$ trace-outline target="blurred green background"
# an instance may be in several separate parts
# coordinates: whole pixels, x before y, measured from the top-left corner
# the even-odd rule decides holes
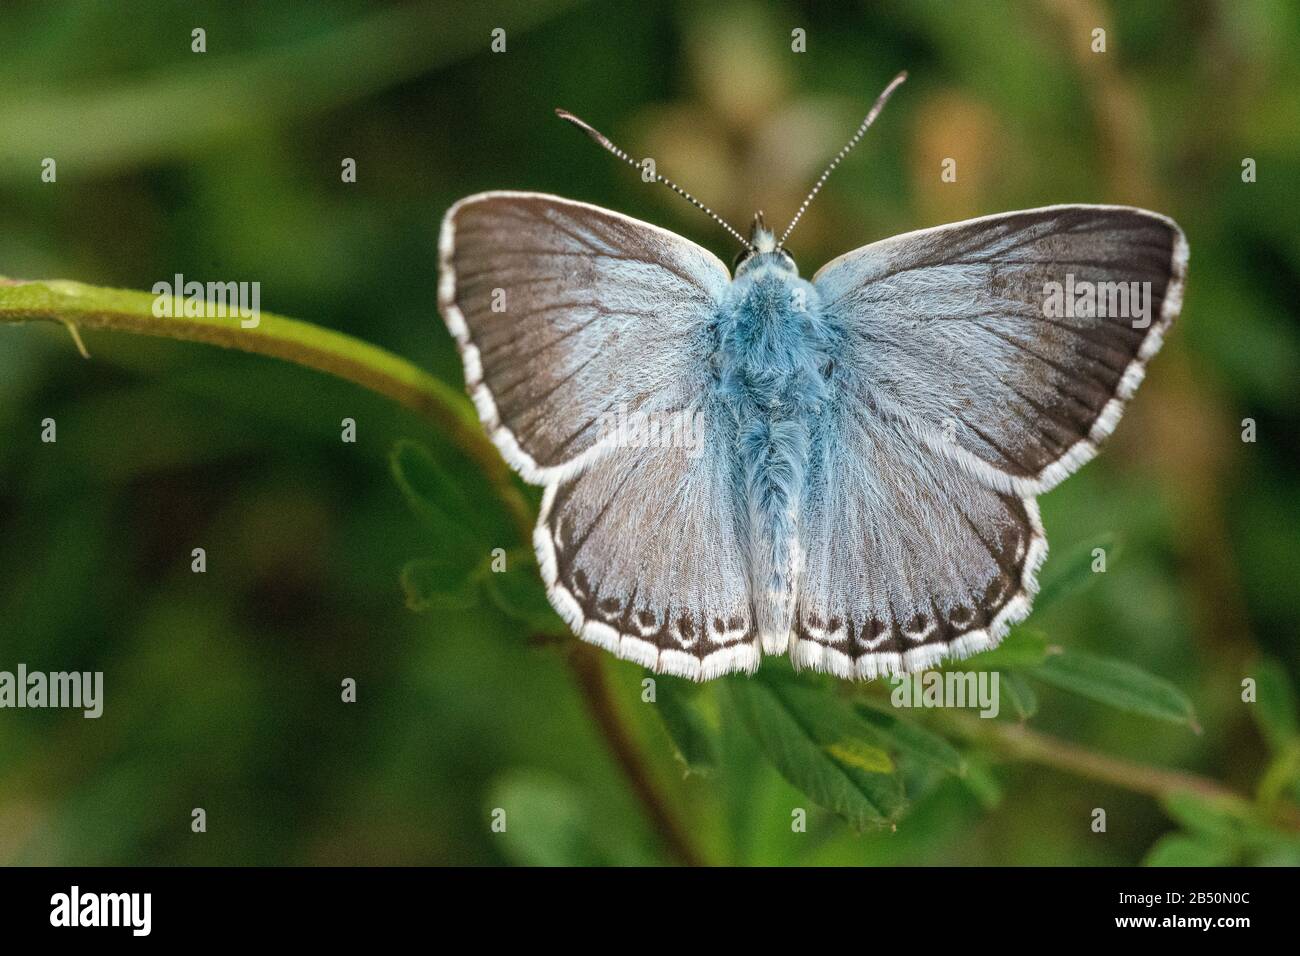
[[[894,72],[912,76],[806,216],[791,245],[805,277],[836,254],[894,233],[982,214],[1063,202],[1135,203],[1174,216],[1190,237],[1191,267],[1186,309],[1104,455],[1040,502],[1054,558],[1115,534],[1123,551],[1102,579],[1030,618],[1052,644],[1125,661],[1176,685],[1195,703],[1202,734],[1040,685],[1036,730],[1099,752],[1210,778],[1246,796],[1294,787],[1298,751],[1282,706],[1272,741],[1240,698],[1242,677],[1271,673],[1274,706],[1300,663],[1300,406],[1300,192],[1300,5],[1279,2],[729,3],[369,3],[15,2],[0,9],[0,274],[141,289],[171,277],[262,282],[262,308],[316,322],[393,349],[459,387],[462,369],[435,307],[437,227],[448,204],[478,189],[535,189],[596,203],[672,228],[731,260],[728,237],[666,189],[653,189],[552,115],[557,105],[574,111],[741,226],[759,206],[780,225]],[[466,611],[408,611],[398,579],[407,560],[447,549],[407,508],[386,460],[397,439],[420,441],[490,526],[509,527],[476,470],[426,423],[353,386],[260,357],[104,333],[86,333],[87,362],[57,326],[0,326],[0,669],[104,670],[107,706],[99,721],[65,711],[0,711],[0,861],[12,864],[638,863],[673,859],[592,722],[563,655],[488,601]],[[716,863],[1127,864],[1140,862],[1187,822],[1151,796],[973,744],[967,777],[908,771],[908,808],[894,826],[859,834],[787,783],[733,727],[719,727],[729,769],[686,777],[654,706],[641,703],[641,668],[605,659],[615,705],[663,798],[702,858]],[[1300,863],[1300,849],[1283,839],[1224,843],[1196,861]],[[791,833],[791,807],[809,807],[808,833]],[[492,808],[511,808],[507,833],[491,832]],[[58,444],[39,442],[43,418],[58,420]],[[190,573],[192,548],[208,551],[207,574]],[[207,810],[208,833],[191,833],[191,808]],[[358,680],[358,702],[340,702],[342,678]],[[58,183],[40,181],[42,158],[57,159]],[[358,422],[358,442],[340,442],[342,418]],[[1090,830],[1093,807],[1107,808],[1107,833]],[[206,29],[207,53],[190,52],[192,28]],[[341,182],[342,158],[356,158],[358,182]],[[1258,162],[1258,182],[1242,183],[1243,158]],[[488,49],[495,27],[506,29],[506,53]],[[957,182],[940,181],[943,159],[957,160]],[[1090,51],[1095,27],[1106,29],[1106,53]],[[791,51],[793,29],[806,30],[807,53]],[[1240,440],[1244,418],[1257,422],[1257,442]]]

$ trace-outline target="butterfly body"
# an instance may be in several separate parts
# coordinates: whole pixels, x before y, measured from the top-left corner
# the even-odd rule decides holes
[[[803,491],[815,421],[829,394],[827,374],[832,365],[832,343],[815,287],[798,276],[791,258],[773,252],[759,252],[741,265],[719,312],[718,386],[720,403],[735,422],[735,457],[741,498],[745,503],[748,577],[754,594],[758,631],[765,652],[784,653],[791,631],[800,561],[799,526]]]

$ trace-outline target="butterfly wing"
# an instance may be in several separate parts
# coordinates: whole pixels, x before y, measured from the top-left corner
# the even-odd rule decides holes
[[[1160,215],[1122,207],[1062,206],[989,217],[894,237],[839,257],[813,277],[826,315],[843,335],[833,377],[834,404],[818,424],[805,494],[801,539],[804,555],[792,657],[801,664],[860,678],[919,669],[996,645],[1011,624],[1027,616],[1047,548],[1033,496],[1052,487],[1094,454],[1098,442],[1110,433],[1181,304],[1188,248],[1179,227]],[[1044,303],[1051,283],[1150,283],[1147,319],[1054,314]]]
[[[594,206],[547,195],[516,192],[488,192],[458,201],[444,217],[440,240],[439,307],[463,357],[467,387],[483,423],[505,458],[530,482],[545,485],[575,471],[598,450],[602,417],[621,408],[651,414],[682,408],[697,396],[706,370],[701,360],[713,314],[731,278],[721,261],[694,243],[658,227]]]
[[[1047,545],[1034,499],[998,491],[933,453],[905,429],[878,417],[871,407],[846,396],[820,419],[813,437],[801,523],[802,564],[790,654],[796,665],[864,679],[924,669],[949,656],[964,656],[995,646],[1008,628],[1028,614]]]
[[[716,312],[731,279],[715,256],[671,232],[594,206],[540,194],[496,192],[470,197],[449,209],[441,232],[439,306],[461,352],[469,391],[484,425],[505,457],[528,480],[548,487],[533,540],[552,603],[579,636],[649,667],[698,679],[757,667],[758,659],[731,472],[729,418],[709,402],[709,355],[713,354]],[[658,436],[618,434],[609,424],[631,420],[664,425]]]
[[[668,448],[618,448],[595,461],[576,476],[547,488],[534,542],[552,603],[574,630],[586,640],[655,670],[703,680],[733,671],[755,671],[761,658],[737,525],[730,458],[675,445]],[[727,437],[717,433],[727,420],[720,416],[706,425],[713,433],[700,448],[726,447]]]
[[[1158,214],[1126,207],[1069,205],[1003,214],[901,235],[858,249],[827,264],[813,277],[827,311],[842,318],[846,334],[845,351],[861,393],[878,401],[882,413],[908,425],[925,443],[999,489],[1032,496],[1050,489],[1094,455],[1099,442],[1111,432],[1181,306],[1188,246],[1178,225]],[[1086,284],[1104,290],[1096,301],[1116,305],[1134,289],[1147,292],[1145,316],[1058,315],[1050,288],[1084,290]]]

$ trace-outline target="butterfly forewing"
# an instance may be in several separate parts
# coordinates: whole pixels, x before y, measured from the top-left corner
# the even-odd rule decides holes
[[[438,303],[464,359],[467,386],[487,430],[506,457],[528,480],[545,484],[581,462],[602,437],[601,418],[617,412],[667,413],[696,401],[704,388],[705,371],[699,357],[709,344],[710,320],[730,278],[719,259],[691,242],[659,228],[597,207],[540,194],[496,192],[469,197],[453,206],[444,219],[440,243],[441,273]]]
[[[1003,490],[1032,495],[1049,489],[1090,458],[1114,426],[1181,305],[1188,246],[1179,228],[1164,216],[1128,207],[1060,206],[998,215],[901,235],[859,249],[827,264],[814,279],[828,311],[845,330],[846,398],[872,404],[883,415],[897,419],[934,448]]]

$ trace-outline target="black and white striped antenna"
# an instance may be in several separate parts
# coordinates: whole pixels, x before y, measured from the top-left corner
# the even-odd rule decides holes
[[[831,161],[822,173],[801,205],[790,223],[786,228],[776,246],[776,250],[780,251],[796,225],[833,171],[861,139],[866,131],[873,123],[896,88],[907,79],[907,71],[898,74],[879,95],[863,121],[849,141]]]
[[[641,170],[645,168],[643,164],[633,159],[605,136],[587,123],[568,111],[557,108],[556,113],[559,117],[571,123],[583,131],[602,147],[618,158]],[[747,249],[751,252],[755,251],[753,245],[735,229],[712,210],[672,181],[655,171],[654,176],[656,181],[668,187],[705,213],[734,237]]]

